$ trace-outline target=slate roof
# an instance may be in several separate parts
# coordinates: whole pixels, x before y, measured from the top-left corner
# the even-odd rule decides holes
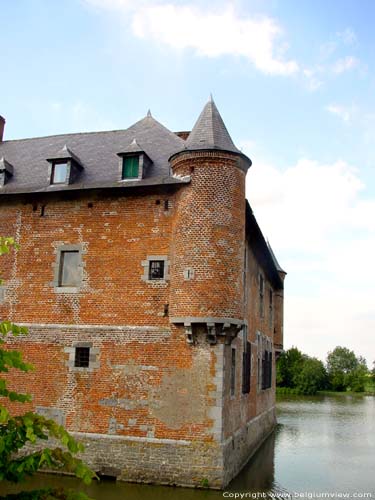
[[[283,289],[283,282],[278,272],[286,273],[279,265],[273,252],[269,244],[265,239],[260,229],[248,200],[246,200],[246,237],[253,251],[258,262],[264,270],[270,281],[276,289]]]
[[[236,148],[227,130],[223,120],[211,96],[200,115],[190,134],[186,141],[186,150],[215,149],[240,153],[242,152]]]
[[[18,140],[12,140],[0,142],[0,158],[4,157],[14,167],[13,176],[10,181],[0,188],[0,194],[58,191],[107,187],[118,187],[125,184],[118,181],[119,169],[119,159],[117,153],[126,151],[135,139],[153,162],[147,170],[145,178],[139,181],[127,182],[125,186],[161,184],[177,184],[185,181],[171,177],[168,159],[171,155],[185,148],[185,141],[169,130],[148,114],[147,116],[127,129],[114,131],[68,134]],[[83,169],[78,179],[72,185],[50,185],[48,175],[48,159],[56,158],[65,146],[78,157]]]

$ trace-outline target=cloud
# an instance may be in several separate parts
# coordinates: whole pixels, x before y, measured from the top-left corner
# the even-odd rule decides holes
[[[375,278],[375,268],[372,264],[375,247],[375,197],[364,199],[365,186],[356,168],[341,160],[326,165],[307,159],[300,159],[296,164],[282,171],[269,164],[255,162],[248,175],[248,196],[264,234],[268,236],[281,264],[288,272],[286,280],[285,327],[286,346],[296,345],[309,354],[324,358],[327,352],[339,344],[348,346],[371,361],[375,358],[375,347],[373,339],[375,320],[373,285]]]
[[[201,57],[215,58],[222,56],[235,56],[242,57],[248,60],[261,72],[272,75],[290,75],[298,72],[299,67],[296,61],[284,58],[288,47],[282,43],[283,30],[277,21],[267,16],[258,17],[240,16],[231,5],[219,10],[213,8],[205,10],[189,3],[183,5],[163,2],[156,4],[150,1],[132,2],[125,0],[85,0],[90,5],[119,13],[126,21],[130,20],[133,34],[140,39],[150,40],[177,50],[192,50]]]
[[[341,120],[347,124],[351,122],[357,110],[358,109],[354,106],[350,106],[350,107],[334,104],[329,104],[325,109],[332,114],[338,116]]]
[[[359,60],[356,58],[352,56],[348,56],[338,60],[333,64],[332,69],[333,73],[338,74],[340,74],[353,69],[359,65]]]

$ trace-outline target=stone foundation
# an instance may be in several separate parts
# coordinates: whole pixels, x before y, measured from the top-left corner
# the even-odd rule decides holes
[[[91,468],[100,474],[115,476],[119,480],[134,482],[195,487],[207,486],[213,489],[220,489],[225,487],[240,471],[272,431],[276,425],[275,409],[273,408],[252,420],[232,437],[221,444],[213,442],[197,442],[191,441],[145,438],[132,438],[94,434],[73,433],[75,437],[85,445],[85,451],[82,457]]]

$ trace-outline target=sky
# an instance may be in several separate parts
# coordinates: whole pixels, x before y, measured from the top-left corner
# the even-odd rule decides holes
[[[286,270],[284,348],[296,346],[306,353],[324,360],[327,353],[338,345],[346,346],[366,358],[370,367],[375,359],[375,161],[375,101],[374,34],[375,4],[374,0],[314,0],[299,2],[294,0],[65,0],[58,2],[47,0],[0,0],[0,112],[6,119],[5,139],[11,139],[96,130],[124,129],[145,116],[149,107],[156,119],[172,130],[191,130],[211,92],[235,144],[254,161],[247,175],[247,196],[264,234],[269,240],[282,267]]]

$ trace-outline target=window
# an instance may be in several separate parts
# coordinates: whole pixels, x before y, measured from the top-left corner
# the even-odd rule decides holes
[[[53,163],[52,170],[51,180],[51,184],[58,184],[65,183],[67,178],[68,169],[68,165],[65,161],[64,163]]]
[[[149,280],[155,280],[164,279],[164,260],[158,260],[152,261],[154,260],[150,261],[149,272]]]
[[[231,351],[231,368],[230,387],[230,392],[231,396],[234,396],[235,394],[236,371],[236,349],[232,348]]]
[[[81,281],[80,268],[79,270],[80,259],[79,250],[68,250],[66,251],[61,251],[60,260],[60,264],[58,286],[63,287],[74,287],[79,286]]]
[[[245,394],[250,392],[251,365],[251,343],[247,341],[244,343],[243,360],[243,366],[242,389],[242,393]]]
[[[138,178],[139,172],[139,156],[125,156],[124,158],[123,156],[122,175],[122,179],[127,179]]]
[[[273,320],[273,292],[271,288],[269,291],[269,324],[270,328],[272,328]]]
[[[259,295],[260,313],[260,317],[264,317],[264,279],[262,274],[260,274],[259,277]]]
[[[75,350],[74,367],[81,367],[86,368],[84,367],[89,367],[90,355],[90,348],[88,347],[76,347]]]
[[[271,387],[272,383],[272,354],[271,352],[266,350],[263,354],[262,363],[262,389],[267,389]]]

